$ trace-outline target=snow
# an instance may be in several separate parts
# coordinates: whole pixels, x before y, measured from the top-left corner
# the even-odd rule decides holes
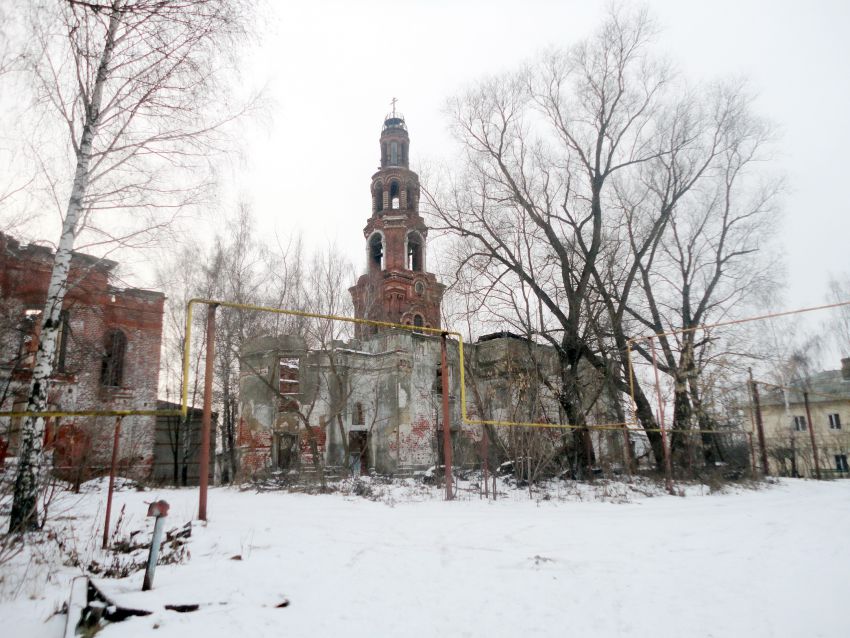
[[[314,495],[216,488],[209,491],[209,523],[195,523],[189,545],[191,556],[184,564],[158,566],[152,591],[141,593],[142,571],[123,579],[94,579],[120,605],[153,610],[154,614],[109,625],[97,636],[217,637],[262,636],[565,636],[821,636],[841,634],[846,622],[842,604],[850,552],[844,531],[850,526],[850,481],[782,480],[764,488],[710,495],[699,486],[684,491],[685,497],[667,496],[651,486],[601,482],[594,487],[566,483],[543,500],[516,488],[494,503],[466,493],[461,501],[443,502],[439,490],[408,481],[397,485],[366,484],[376,501],[349,494]],[[0,618],[21,638],[61,635],[64,615],[49,616],[67,600],[71,577],[80,570],[56,564],[55,543],[45,542],[0,568]],[[53,506],[56,533],[72,538],[81,558],[97,558],[104,491],[90,488],[82,495],[66,495]],[[197,513],[197,489],[127,490],[116,493],[113,518],[126,505],[123,529],[152,528],[152,519],[145,519],[146,503],[163,497],[172,505],[166,529],[182,525]],[[164,604],[201,604],[193,614],[165,611]]]

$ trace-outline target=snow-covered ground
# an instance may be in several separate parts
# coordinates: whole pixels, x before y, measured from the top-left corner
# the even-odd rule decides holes
[[[621,484],[562,488],[549,500],[532,500],[521,490],[495,502],[472,498],[444,503],[435,489],[413,486],[374,486],[378,501],[351,495],[310,495],[279,492],[255,493],[217,487],[209,493],[209,523],[194,525],[186,563],[158,567],[153,591],[141,593],[141,571],[121,580],[101,579],[96,582],[121,605],[154,610],[152,615],[109,625],[97,636],[217,637],[268,636],[567,636],[836,636],[849,630],[845,602],[850,556],[850,481],[823,482],[784,480],[767,488],[701,496],[698,487],[679,498],[642,488],[637,493]],[[13,637],[60,636],[65,616],[52,614],[67,599],[70,578],[80,569],[56,565],[56,541],[45,541],[34,554],[22,554],[0,568],[0,635]],[[53,505],[58,533],[83,561],[102,560],[98,544],[104,492],[96,488]],[[124,529],[152,528],[144,502],[164,497],[172,505],[169,528],[191,520],[197,509],[197,490],[165,490],[117,492],[114,518],[125,504]],[[200,603],[200,610],[187,614],[163,610],[165,604]]]

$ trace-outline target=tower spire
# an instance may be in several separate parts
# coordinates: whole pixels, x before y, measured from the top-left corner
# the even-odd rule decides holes
[[[397,98],[393,97],[391,101],[392,109],[392,117],[395,118],[396,116],[396,104],[398,100]]]

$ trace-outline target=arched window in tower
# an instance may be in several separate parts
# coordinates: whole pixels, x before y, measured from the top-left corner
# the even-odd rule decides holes
[[[407,166],[408,162],[408,144],[403,142],[401,148],[401,161],[402,165]]]
[[[382,237],[380,233],[374,233],[369,240],[369,264],[370,270],[383,270],[383,264],[384,254]]]
[[[414,324],[412,324],[416,327],[423,327],[424,325],[424,320],[422,316],[423,315],[421,315],[417,313],[414,317]]]
[[[390,196],[391,208],[395,210],[399,209],[399,200],[400,194],[399,185],[397,181],[393,180],[391,183],[390,192]]]
[[[424,267],[423,258],[423,244],[421,236],[416,232],[410,232],[407,236],[407,269],[413,271],[422,271]]]
[[[102,361],[101,372],[101,385],[109,387],[120,387],[123,382],[123,375],[124,361],[127,343],[126,337],[122,331],[116,329],[108,332],[105,337],[105,348]]]
[[[383,185],[380,181],[375,184],[373,195],[375,202],[375,211],[380,213],[383,209]]]
[[[392,141],[390,145],[390,164],[394,166],[398,165],[398,144],[396,141]]]

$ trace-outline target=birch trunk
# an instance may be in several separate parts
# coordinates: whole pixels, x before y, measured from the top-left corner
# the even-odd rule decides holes
[[[48,402],[49,379],[52,374],[60,322],[60,314],[67,288],[73,250],[84,201],[89,184],[93,142],[98,130],[104,85],[108,79],[117,30],[121,21],[121,6],[124,0],[113,0],[109,24],[90,99],[86,105],[85,119],[76,156],[76,166],[73,184],[55,257],[42,319],[41,331],[26,409],[30,412],[44,412]],[[45,468],[43,444],[44,438],[45,418],[27,417],[22,427],[17,470],[9,528],[10,533],[36,529],[39,525],[37,509],[39,489]]]

